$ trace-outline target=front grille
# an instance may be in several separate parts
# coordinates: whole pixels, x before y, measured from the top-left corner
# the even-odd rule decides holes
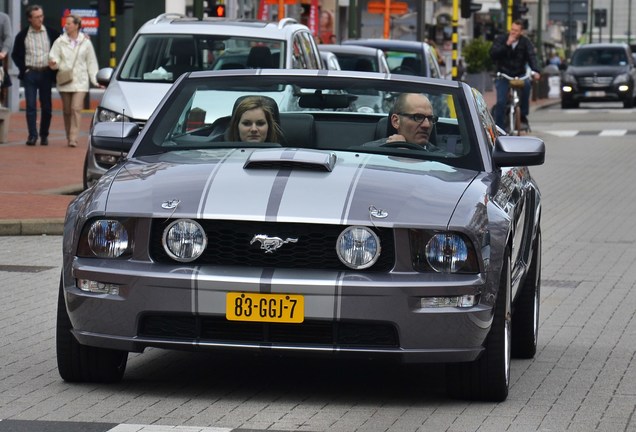
[[[338,259],[336,251],[336,242],[339,235],[346,227],[338,225],[231,221],[207,220],[196,220],[205,229],[208,239],[208,245],[203,255],[191,264],[196,265],[231,265],[257,267],[344,270],[349,269]],[[382,250],[379,260],[371,267],[362,271],[377,271],[386,272],[393,268],[395,259],[393,230],[388,228],[373,228],[380,239]],[[174,260],[167,255],[162,244],[163,231],[173,220],[162,219],[153,221],[150,250],[152,259],[161,263],[174,263]],[[259,242],[250,243],[256,234],[264,234],[285,239],[289,238],[298,239],[295,243],[287,243],[273,253],[265,253]]]
[[[218,317],[183,315],[163,315],[147,314],[140,321],[138,333],[140,337],[175,339],[187,342],[217,342],[262,344],[266,343],[290,345],[343,347],[388,348],[399,346],[397,331],[392,324],[360,321],[350,322],[339,322],[308,320],[300,324],[282,324],[227,321],[224,317]]]
[[[594,77],[580,77],[578,80],[580,85],[586,87],[607,87],[611,85],[613,81],[614,77],[600,76]]]

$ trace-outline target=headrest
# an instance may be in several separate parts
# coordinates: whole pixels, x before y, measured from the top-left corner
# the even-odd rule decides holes
[[[190,38],[175,38],[172,42],[170,49],[171,55],[176,56],[194,56],[195,52],[194,41]]]
[[[419,74],[422,72],[421,69],[421,62],[417,59],[413,57],[406,57],[402,59],[402,60],[400,68],[402,69],[402,72],[404,72],[404,69],[412,70],[414,74]]]
[[[361,58],[356,61],[354,68],[355,71],[359,71],[372,72],[374,71],[373,64],[369,59],[365,58]]]
[[[259,45],[251,48],[246,63],[248,68],[272,68],[273,66],[271,50],[266,46]]]

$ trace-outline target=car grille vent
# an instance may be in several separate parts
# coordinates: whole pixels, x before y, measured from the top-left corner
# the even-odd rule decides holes
[[[351,270],[339,261],[335,248],[337,239],[345,226],[321,224],[278,223],[206,220],[196,220],[202,225],[208,237],[208,245],[203,255],[191,263],[195,265],[231,265],[257,267],[341,270]],[[362,271],[387,272],[393,268],[395,259],[393,230],[388,228],[373,228],[381,240],[382,253],[377,262],[371,267]],[[150,252],[152,260],[161,263],[174,263],[175,261],[167,255],[162,245],[163,230],[174,220],[159,219],[153,222]],[[249,244],[257,233],[284,239],[290,238],[299,239],[294,243],[287,243],[272,253],[265,253],[259,241]]]
[[[229,321],[222,317],[215,317],[184,315],[156,315],[150,314],[142,317],[139,326],[139,337],[175,339],[191,342],[260,343],[284,344],[289,345],[298,344],[303,346],[366,347],[390,348],[399,346],[397,331],[393,325],[374,322],[339,322],[308,320],[300,324],[286,324],[241,322]]]
[[[583,77],[579,78],[579,84],[583,86],[590,87],[605,87],[610,85],[613,81],[614,77],[604,77],[598,76],[596,77]]]

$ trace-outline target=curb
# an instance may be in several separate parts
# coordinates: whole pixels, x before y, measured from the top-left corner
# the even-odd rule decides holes
[[[40,235],[63,235],[64,219],[60,218],[55,218],[53,219],[38,219],[16,220],[0,220],[0,236]]]

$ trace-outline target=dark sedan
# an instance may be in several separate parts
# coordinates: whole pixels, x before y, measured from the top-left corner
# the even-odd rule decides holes
[[[581,102],[590,102],[613,101],[622,102],[625,108],[633,108],[636,95],[636,67],[629,45],[620,43],[597,43],[580,46],[573,54],[569,65],[562,77],[561,90],[561,108],[577,108]]]

